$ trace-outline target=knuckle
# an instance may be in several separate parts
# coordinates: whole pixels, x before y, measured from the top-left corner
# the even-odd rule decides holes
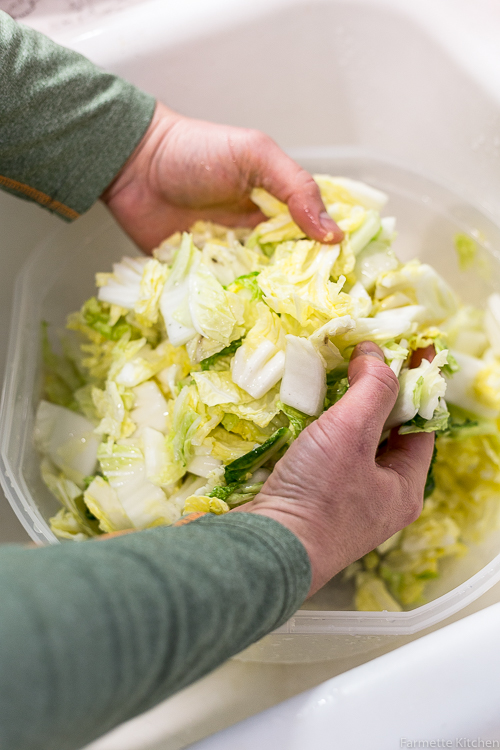
[[[296,180],[297,184],[303,191],[308,192],[312,194],[319,194],[319,188],[310,174],[302,168],[298,168],[296,176]]]
[[[297,167],[297,171],[293,183],[293,188],[290,193],[290,197],[297,202],[303,202],[304,198],[308,200],[315,199],[321,200],[319,189],[311,175],[301,168]]]
[[[422,510],[423,504],[423,493],[419,494],[411,482],[394,470],[385,468],[381,472],[377,470],[372,483],[374,498],[378,498],[379,502],[375,504],[377,509],[378,517],[373,519],[374,524],[383,525],[388,536],[408,526],[417,520]]]
[[[311,427],[316,427],[315,439],[325,449],[334,452],[336,456],[348,459],[348,465],[354,466],[359,462],[366,463],[371,447],[370,439],[363,432],[363,426],[357,419],[353,419],[351,414],[349,420],[342,412],[331,409],[320,417]]]
[[[415,521],[420,515],[423,505],[423,492],[419,492],[411,481],[403,475],[399,475],[401,512],[402,516],[401,520],[404,526],[407,526]]]
[[[271,137],[259,130],[251,129],[247,131],[247,136],[250,144],[252,148],[256,148],[260,151],[265,151],[270,148],[273,144]]]

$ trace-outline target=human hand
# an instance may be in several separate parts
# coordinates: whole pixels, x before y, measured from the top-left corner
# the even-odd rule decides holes
[[[273,518],[288,528],[301,540],[309,555],[312,571],[311,595],[341,570],[380,544],[419,516],[422,508],[424,487],[433,449],[434,435],[425,433],[398,435],[396,429],[391,432],[386,451],[377,456],[378,447],[384,424],[396,400],[399,386],[396,376],[384,362],[381,350],[371,342],[364,342],[355,348],[349,366],[349,390],[339,401],[306,429],[290,447],[254,500],[232,512],[252,512]]]
[[[265,218],[248,196],[254,187],[262,187],[288,205],[292,217],[308,237],[324,243],[336,243],[342,241],[343,233],[327,214],[318,189],[311,176],[286,155],[269,137],[258,131],[219,125],[183,117],[158,103],[153,119],[141,142],[123,168],[101,197],[123,228],[144,251],[150,251],[174,231],[187,229],[198,219],[209,220],[231,226],[254,226]]]

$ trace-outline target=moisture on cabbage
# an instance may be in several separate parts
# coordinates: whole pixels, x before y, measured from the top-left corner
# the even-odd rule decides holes
[[[303,429],[345,394],[347,364],[354,345],[366,338],[379,344],[400,382],[400,392],[381,441],[392,427],[403,433],[423,431],[437,432],[436,451],[426,485],[425,507],[419,519],[352,566],[344,574],[355,581],[357,609],[399,610],[424,602],[426,581],[439,575],[440,559],[464,554],[467,542],[475,542],[498,524],[500,503],[500,295],[492,294],[484,310],[462,305],[453,291],[430,265],[414,260],[403,264],[394,252],[395,218],[380,216],[388,197],[378,190],[352,179],[315,175],[327,210],[346,234],[343,243],[333,246],[309,240],[293,221],[286,206],[260,188],[251,197],[268,218],[253,230],[228,228],[198,221],[188,233],[177,233],[165,240],[150,257],[123,258],[109,271],[96,274],[96,294],[67,319],[69,332],[62,340],[62,354],[53,353],[44,329],[45,388],[36,418],[35,441],[42,456],[41,471],[45,483],[62,505],[51,521],[52,531],[62,539],[82,540],[107,532],[173,524],[184,514],[196,511],[222,514],[254,498],[279,458]],[[410,369],[411,352],[433,345],[436,356]]]

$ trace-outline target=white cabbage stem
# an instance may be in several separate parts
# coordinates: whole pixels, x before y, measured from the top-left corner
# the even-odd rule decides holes
[[[285,368],[281,385],[280,398],[286,404],[310,416],[319,416],[323,409],[326,392],[326,369],[321,356],[311,342],[307,339],[291,335],[286,335]]]

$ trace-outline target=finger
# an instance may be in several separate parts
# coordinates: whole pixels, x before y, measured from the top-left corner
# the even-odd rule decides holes
[[[259,149],[259,167],[255,186],[264,188],[277,198],[287,204],[292,218],[307,236],[322,243],[336,244],[342,241],[344,234],[335,222],[329,217],[321,197],[319,189],[310,174],[303,169],[280,149],[274,141],[265,137],[264,145]]]
[[[422,498],[434,447],[434,433],[422,433],[399,435],[397,429],[393,429],[389,438],[387,450],[377,458],[377,462],[380,467],[393,470],[406,480],[408,485]]]
[[[414,368],[418,367],[421,363],[423,359],[427,359],[430,363],[434,358],[436,354],[434,344],[424,348],[417,349],[413,351],[410,360],[410,368]]]
[[[364,342],[355,346],[348,369],[349,389],[331,410],[334,420],[340,420],[355,433],[354,438],[375,455],[385,422],[395,403],[399,389],[399,383],[393,371],[384,363],[384,355],[378,346],[372,342]]]

